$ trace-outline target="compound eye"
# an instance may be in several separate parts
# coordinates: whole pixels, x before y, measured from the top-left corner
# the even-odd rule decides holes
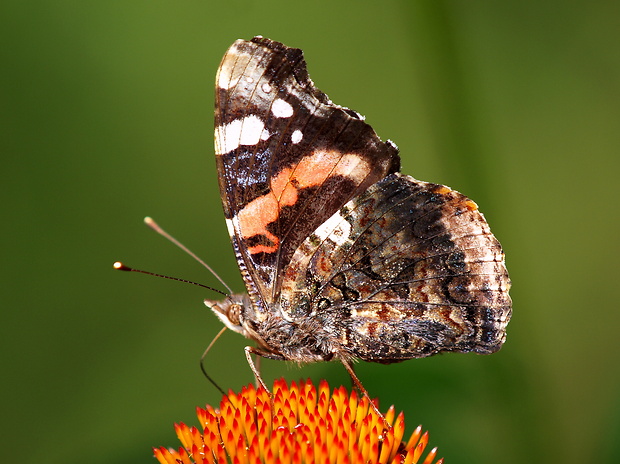
[[[240,317],[242,309],[242,305],[238,304],[232,304],[229,308],[227,312],[227,317],[230,322],[235,325],[241,325],[240,322]]]

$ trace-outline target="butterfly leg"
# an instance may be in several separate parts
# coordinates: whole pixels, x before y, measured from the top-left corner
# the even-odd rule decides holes
[[[391,428],[391,426],[388,422],[383,414],[379,410],[376,404],[370,397],[368,393],[355,373],[353,366],[349,360],[343,357],[338,357],[339,361],[342,363],[349,375],[354,385],[357,389],[369,402],[370,406],[375,412],[382,420],[386,429],[386,430]]]
[[[224,391],[207,372],[205,364],[205,359],[210,350],[214,344],[220,337],[227,328],[228,327],[224,326],[213,339],[208,346],[202,355],[200,359],[200,368],[204,375],[211,384],[224,396],[227,394]]]
[[[279,355],[272,353],[250,346],[245,346],[245,352],[247,361],[254,375],[258,385],[262,387],[270,394],[271,394],[260,374],[260,372],[252,358],[252,354],[259,356],[263,358],[278,360],[285,360],[285,358]]]

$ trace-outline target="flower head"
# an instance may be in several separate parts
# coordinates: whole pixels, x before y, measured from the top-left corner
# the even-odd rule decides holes
[[[287,385],[284,380],[275,380],[272,396],[264,388],[244,387],[239,394],[231,392],[223,398],[218,410],[210,406],[196,409],[201,428],[175,424],[176,432],[183,446],[178,451],[162,447],[153,449],[160,464],[199,464],[208,463],[257,464],[284,463],[299,464],[322,463],[354,464],[359,463],[432,464],[436,456],[436,448],[432,449],[423,461],[420,460],[428,441],[428,431],[423,434],[419,425],[408,440],[403,442],[405,425],[403,412],[395,417],[394,407],[390,407],[384,421],[369,404],[366,397],[359,398],[354,391],[349,395],[344,387],[337,388],[330,394],[328,383],[322,380],[317,390],[310,380]],[[442,464],[442,458],[434,464]],[[390,426],[386,430],[386,421]]]

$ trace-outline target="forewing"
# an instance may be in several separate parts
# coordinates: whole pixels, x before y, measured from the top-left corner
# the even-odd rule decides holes
[[[220,185],[227,222],[239,264],[253,301],[271,303],[278,297],[280,285],[279,275],[289,262],[294,251],[315,229],[348,201],[399,167],[398,151],[392,143],[381,141],[369,125],[357,113],[331,103],[325,94],[316,89],[309,78],[301,50],[290,48],[268,39],[255,38],[251,41],[237,40],[224,56],[216,78],[215,149]]]
[[[445,186],[418,181],[408,176],[393,174],[348,203],[310,236],[297,251],[286,273],[281,304],[289,318],[317,318],[336,335],[349,354],[366,360],[386,363],[426,356],[442,351],[490,353],[499,350],[505,339],[505,328],[511,316],[510,284],[501,247],[474,202]]]

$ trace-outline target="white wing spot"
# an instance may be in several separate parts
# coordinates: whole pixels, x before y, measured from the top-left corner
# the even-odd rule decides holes
[[[272,89],[271,85],[268,83],[263,83],[261,87],[264,93],[270,93]]]
[[[216,154],[222,155],[230,152],[242,145],[256,145],[261,139],[266,140],[270,134],[264,129],[264,124],[258,116],[254,115],[250,115],[243,118],[235,120],[230,123],[216,127],[215,132],[215,148]]]
[[[225,219],[225,220],[228,231],[230,237],[233,237],[235,233],[234,223],[232,219],[227,219],[229,218]]]
[[[322,240],[328,239],[340,246],[345,244],[351,234],[351,224],[344,218],[340,214],[340,212],[337,212],[315,230],[314,234]]]
[[[297,144],[298,143],[302,140],[303,136],[303,134],[300,130],[296,130],[292,133],[291,138],[291,140],[293,144]]]
[[[231,74],[220,70],[217,75],[218,87],[225,90],[229,90],[235,87],[238,82],[239,78],[231,76]]]
[[[281,99],[276,99],[273,103],[271,110],[274,116],[278,118],[287,118],[293,115],[293,107],[287,102]]]

